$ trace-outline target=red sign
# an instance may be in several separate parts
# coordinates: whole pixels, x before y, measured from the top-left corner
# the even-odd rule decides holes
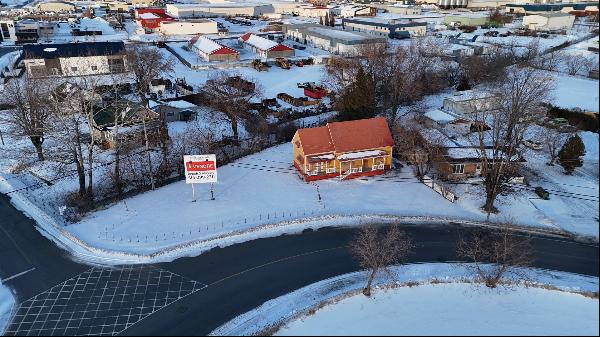
[[[215,162],[213,161],[204,161],[202,162],[187,162],[186,165],[186,170],[189,172],[197,172],[210,171],[214,171],[215,169]]]

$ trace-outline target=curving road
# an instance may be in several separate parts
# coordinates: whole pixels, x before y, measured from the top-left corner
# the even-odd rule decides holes
[[[6,334],[78,334],[82,333],[136,335],[204,335],[236,316],[254,308],[269,300],[320,280],[359,269],[345,247],[354,233],[354,229],[329,228],[292,235],[257,240],[211,251],[196,257],[182,258],[170,263],[132,268],[117,268],[91,267],[72,260],[65,253],[36,231],[33,222],[11,206],[7,198],[0,194],[0,279],[5,279],[29,271],[4,283],[16,290],[21,305]],[[534,237],[535,267],[599,276],[598,246],[545,237]],[[459,233],[471,230],[450,225],[444,226],[404,226],[417,242],[416,254],[410,257],[410,262],[426,262],[455,261],[455,243]],[[53,294],[67,294],[68,299],[63,301],[65,296],[50,299]],[[41,306],[42,315],[35,309],[37,304]],[[67,318],[70,323],[61,324]],[[33,324],[25,323],[33,319]]]

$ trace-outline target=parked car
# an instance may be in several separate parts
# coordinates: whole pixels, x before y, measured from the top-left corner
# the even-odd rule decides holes
[[[540,142],[536,141],[532,139],[528,139],[523,141],[523,145],[529,148],[534,150],[539,151],[543,149],[543,144]]]

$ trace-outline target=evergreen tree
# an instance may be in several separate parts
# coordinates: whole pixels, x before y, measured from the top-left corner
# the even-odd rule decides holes
[[[565,174],[570,175],[574,172],[575,168],[583,166],[583,161],[581,157],[585,154],[585,146],[579,135],[575,135],[568,140],[563,146],[559,152],[558,156],[560,165],[565,169]]]
[[[458,91],[462,91],[469,90],[472,88],[467,77],[463,75],[460,79],[458,85],[456,89]]]
[[[358,71],[356,78],[350,89],[341,97],[339,119],[344,121],[368,118],[374,117],[376,105],[375,102],[375,91],[374,82],[370,75],[365,72],[361,67]]]

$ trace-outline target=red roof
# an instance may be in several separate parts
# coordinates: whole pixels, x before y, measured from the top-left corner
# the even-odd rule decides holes
[[[298,132],[303,151],[305,155],[319,154],[320,153],[334,152],[334,149],[329,132],[327,125],[322,127],[308,128],[304,129],[300,129],[296,132]]]
[[[393,139],[387,122],[384,117],[342,122],[327,123],[328,126],[298,130],[300,140],[305,155],[312,155],[321,153],[332,152],[342,153],[347,152],[359,151],[390,146],[394,145]]]
[[[293,49],[284,45],[280,44],[278,44],[278,45],[268,50],[271,51],[286,51],[293,50]]]
[[[250,32],[248,32],[246,33],[239,38],[243,40],[243,41],[247,41],[250,37],[253,34]]]
[[[223,47],[212,52],[211,55],[215,55],[230,54],[238,54],[239,52],[228,47],[224,46]]]

